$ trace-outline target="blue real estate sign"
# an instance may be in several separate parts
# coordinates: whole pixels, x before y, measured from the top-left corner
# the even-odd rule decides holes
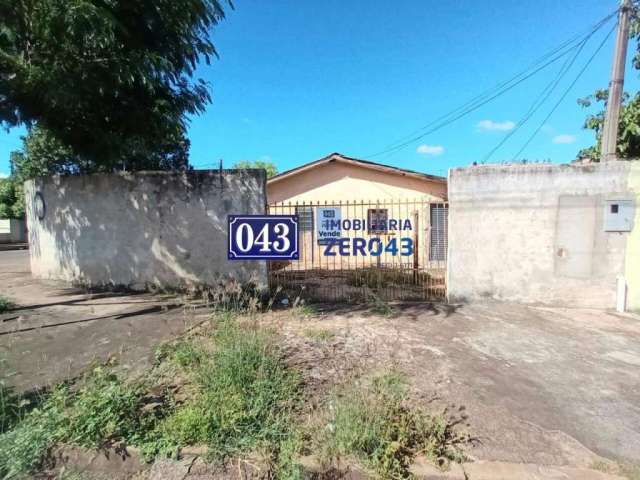
[[[228,215],[228,260],[299,260],[298,235],[298,215]]]
[[[317,222],[316,226],[318,245],[327,245],[340,239],[341,237],[341,209],[334,207],[318,207],[316,216]]]

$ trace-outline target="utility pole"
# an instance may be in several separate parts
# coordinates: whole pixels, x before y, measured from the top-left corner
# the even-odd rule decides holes
[[[624,0],[620,9],[619,18],[615,48],[605,118],[603,127],[601,149],[601,162],[611,161],[616,159],[617,136],[618,132],[619,119],[624,83],[624,77],[628,43],[629,27],[632,5],[631,0]]]

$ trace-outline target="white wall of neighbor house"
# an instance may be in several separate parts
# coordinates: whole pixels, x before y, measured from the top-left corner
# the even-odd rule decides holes
[[[525,302],[604,308],[615,308],[618,277],[624,277],[629,290],[629,307],[637,308],[639,266],[630,266],[629,257],[640,226],[632,223],[632,231],[607,231],[606,225],[611,219],[612,203],[639,209],[640,187],[629,181],[637,162],[617,162],[583,165],[548,165],[476,166],[450,170],[449,175],[449,223],[448,290],[451,301],[486,297]]]
[[[153,286],[180,288],[195,285],[215,285],[232,277],[243,283],[251,281],[262,287],[267,283],[265,262],[231,261],[227,260],[227,214],[264,214],[266,201],[264,170],[231,170],[227,171],[193,171],[182,173],[160,173],[110,174],[42,178],[25,182],[25,198],[28,223],[31,266],[33,275],[40,278],[63,280],[82,285],[120,285],[135,289]]]
[[[4,244],[9,243],[22,243],[26,242],[26,230],[25,221],[20,219],[0,219],[0,243]]]

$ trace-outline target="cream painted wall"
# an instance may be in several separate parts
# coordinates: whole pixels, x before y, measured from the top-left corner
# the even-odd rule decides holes
[[[640,312],[640,162],[637,161],[632,163],[629,174],[628,183],[628,190],[634,193],[636,198],[635,207],[635,216],[634,227],[629,236],[627,247],[627,251],[625,267],[625,274],[628,290],[627,306],[629,310]]]
[[[269,204],[284,202],[296,202],[352,201],[401,200],[415,199],[440,201],[446,199],[446,183],[419,179],[414,177],[385,173],[353,165],[336,162],[323,164],[316,168],[301,172],[284,179],[267,182],[267,197]]]

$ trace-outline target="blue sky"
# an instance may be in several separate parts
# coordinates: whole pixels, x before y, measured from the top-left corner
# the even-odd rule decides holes
[[[189,130],[192,165],[203,168],[217,165],[221,157],[227,167],[240,160],[270,159],[282,171],[319,158],[334,151],[363,159],[529,65],[532,60],[601,19],[617,7],[617,0],[544,0],[517,2],[510,0],[479,1],[389,0],[234,0],[235,8],[214,31],[213,38],[221,58],[197,72],[211,83],[214,101],[203,115],[193,118]],[[522,116],[559,67],[559,62],[483,108],[391,155],[372,159],[383,163],[443,175],[449,167],[467,165],[484,157]],[[572,160],[579,149],[594,143],[592,133],[581,129],[586,113],[575,100],[608,85],[614,34],[525,152],[524,157],[564,162]],[[542,106],[535,116],[490,159],[495,162],[511,159],[579,71],[613,23],[595,35],[549,101]],[[0,132],[0,172],[8,172],[9,152],[19,147],[23,129]],[[625,89],[638,90],[638,72],[628,66]],[[630,45],[629,60],[636,46]]]

